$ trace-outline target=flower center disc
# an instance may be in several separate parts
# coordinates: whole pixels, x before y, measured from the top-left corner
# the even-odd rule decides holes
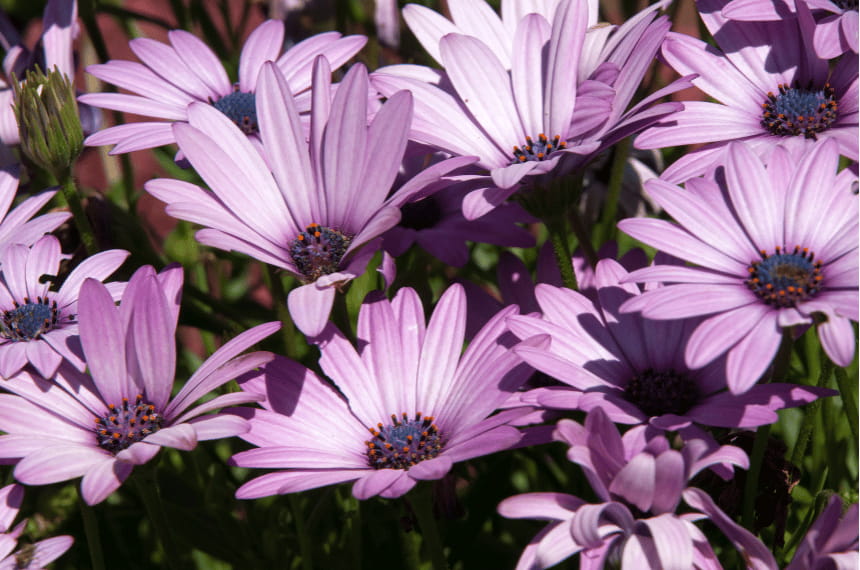
[[[677,373],[673,370],[662,372],[647,369],[630,380],[625,390],[625,398],[649,416],[657,416],[669,413],[679,415],[686,413],[699,399],[699,392],[696,384],[685,376]]]
[[[14,309],[3,312],[0,322],[0,336],[13,341],[30,340],[35,340],[41,335],[53,329],[58,319],[58,311],[56,301],[50,301],[46,298],[38,297],[35,303],[26,298],[23,305],[16,304]]]
[[[433,417],[424,417],[420,412],[415,414],[414,420],[409,420],[407,414],[403,413],[400,421],[395,414],[391,415],[391,424],[385,426],[381,423],[377,424],[377,429],[369,428],[373,438],[365,442],[368,448],[366,454],[369,466],[375,469],[382,469],[387,468],[408,470],[412,466],[422,461],[436,457],[444,446],[442,435],[433,423]]]
[[[321,226],[315,223],[309,225],[291,244],[290,253],[298,271],[306,277],[309,283],[315,281],[320,277],[338,271],[340,262],[351,242],[351,238],[337,230]]]
[[[769,255],[762,250],[762,259],[751,263],[748,269],[750,277],[745,283],[764,303],[778,308],[795,307],[797,303],[812,297],[820,288],[823,277],[821,261],[814,260],[814,254],[796,245],[792,253],[786,253],[779,247],[775,248],[775,254]]]
[[[258,132],[258,126],[254,93],[248,93],[237,90],[212,103],[214,107],[226,116],[240,128],[245,134],[250,135]]]
[[[155,411],[154,405],[144,401],[143,396],[139,394],[132,405],[127,398],[123,398],[121,406],[109,405],[109,415],[95,419],[97,425],[96,430],[99,446],[114,455],[160,429],[164,418]]]
[[[821,89],[791,87],[781,83],[778,94],[768,93],[768,100],[762,104],[763,109],[761,125],[772,134],[779,136],[795,136],[802,135],[806,138],[816,140],[817,134],[826,130],[836,121],[838,105],[834,97],[834,90],[828,83]]]
[[[538,134],[538,140],[534,141],[530,136],[526,136],[526,144],[522,146],[514,146],[513,151],[514,157],[510,164],[515,164],[530,161],[543,161],[555,150],[566,148],[567,142],[560,139],[560,135],[555,135],[552,140],[548,139],[544,133]]]

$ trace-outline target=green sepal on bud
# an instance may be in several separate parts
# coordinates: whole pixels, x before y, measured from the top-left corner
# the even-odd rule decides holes
[[[68,176],[75,161],[82,151],[84,136],[80,121],[74,88],[70,79],[55,68],[46,75],[37,67],[32,71],[28,70],[23,81],[19,83],[13,76],[13,84],[15,95],[13,107],[19,130],[22,151],[33,163],[49,172],[58,180],[62,180]]]

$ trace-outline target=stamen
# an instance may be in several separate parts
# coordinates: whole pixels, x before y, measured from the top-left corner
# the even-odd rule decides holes
[[[336,272],[340,269],[339,265],[351,242],[352,238],[336,230],[313,223],[306,227],[306,230],[298,235],[291,245],[290,250],[291,257],[300,273],[305,276],[308,282],[316,281],[319,277]]]
[[[761,252],[762,259],[752,262],[748,268],[750,277],[746,281],[747,286],[765,303],[776,308],[794,307],[799,303],[812,297],[820,290],[823,281],[822,262],[814,259],[814,253],[797,245],[790,254],[777,245],[772,255],[765,251]]]
[[[778,85],[779,94],[768,92],[768,100],[762,104],[763,109],[761,125],[772,134],[779,136],[803,136],[808,139],[816,140],[818,134],[828,129],[838,118],[838,104],[834,98],[835,92],[829,83],[820,89],[813,89],[811,85],[806,88],[800,88],[796,82],[793,87],[783,84]]]
[[[220,111],[238,126],[245,134],[250,135],[258,132],[258,126],[255,101],[255,94],[240,91],[237,83],[234,87],[234,91],[211,104]]]
[[[684,415],[699,399],[699,391],[696,383],[684,375],[678,373],[671,369],[664,372],[659,372],[652,369],[647,369],[630,380],[625,390],[625,398],[635,405],[647,415],[651,417],[666,414]]]
[[[436,457],[444,446],[443,436],[433,422],[434,418],[430,416],[423,417],[419,411],[411,421],[406,413],[402,413],[400,418],[393,414],[391,416],[391,424],[386,426],[381,423],[377,424],[377,428],[368,428],[373,438],[365,442],[368,449],[366,453],[369,466],[375,469],[382,469],[386,468],[407,470],[419,462]]]
[[[95,429],[99,446],[114,455],[160,429],[163,421],[161,414],[157,413],[153,405],[144,401],[143,395],[138,394],[132,405],[127,398],[123,398],[121,406],[109,404],[110,415],[95,419],[96,425]]]
[[[0,321],[0,337],[15,341],[26,341],[38,339],[41,335],[51,330],[56,326],[58,319],[58,309],[56,301],[50,300],[46,297],[37,297],[34,303],[28,298],[24,298],[24,304],[14,303],[15,308],[3,311]]]
[[[550,154],[556,150],[566,148],[567,142],[561,139],[559,135],[555,135],[551,141],[542,133],[538,135],[538,140],[534,141],[530,136],[526,136],[526,144],[522,146],[514,146],[513,151],[513,158],[510,164],[515,164],[530,161],[542,161],[547,159]]]

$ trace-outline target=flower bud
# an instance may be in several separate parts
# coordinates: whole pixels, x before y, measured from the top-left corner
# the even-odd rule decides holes
[[[72,165],[83,149],[83,136],[74,89],[70,79],[55,68],[45,75],[38,67],[33,71],[27,71],[23,82],[13,81],[15,93],[15,102],[13,106],[19,130],[22,151],[33,163],[51,173],[60,181],[69,174]]]

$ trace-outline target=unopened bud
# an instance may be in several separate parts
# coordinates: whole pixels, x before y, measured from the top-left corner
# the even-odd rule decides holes
[[[45,75],[38,67],[33,71],[27,71],[23,82],[13,81],[15,93],[14,111],[19,128],[21,149],[33,163],[51,173],[60,181],[69,174],[72,165],[82,151],[84,137],[78,113],[75,91],[70,79],[55,68]]]

